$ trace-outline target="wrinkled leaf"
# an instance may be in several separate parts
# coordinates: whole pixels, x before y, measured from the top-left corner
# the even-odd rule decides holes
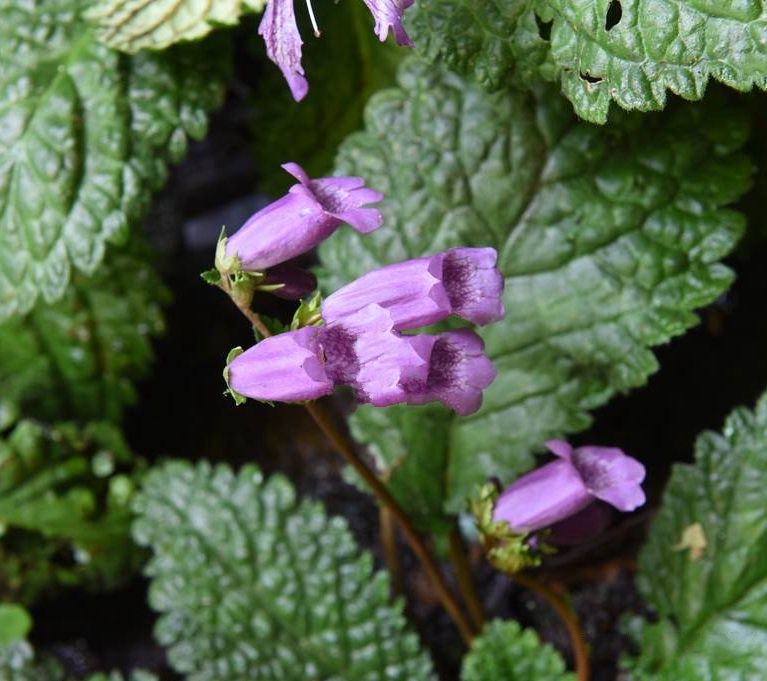
[[[461,676],[461,681],[488,681],[492,680],[517,681],[575,681],[573,674],[565,673],[565,665],[560,655],[548,645],[542,645],[533,631],[521,628],[515,621],[503,621],[497,620],[487,624],[480,636],[475,639],[469,652],[464,659]]]
[[[645,625],[641,645],[642,655],[637,664],[642,679],[694,679],[698,681],[761,681],[767,668],[767,533],[764,521],[764,490],[767,485],[767,396],[761,398],[754,411],[739,409],[730,414],[721,433],[705,432],[697,439],[695,464],[675,464],[647,542],[639,557],[638,588],[659,617],[659,622]],[[680,541],[694,524],[699,524],[706,543],[697,555],[680,547]]]
[[[743,116],[729,109],[681,107],[663,116],[626,116],[609,130],[576,121],[561,98],[549,91],[486,93],[454,75],[407,61],[400,74],[401,88],[376,94],[366,112],[366,130],[349,138],[338,153],[337,173],[364,176],[369,186],[385,193],[383,227],[368,236],[340,230],[320,248],[322,286],[327,293],[376,266],[458,245],[495,246],[506,278],[505,320],[480,330],[499,372],[478,413],[429,427],[433,447],[419,445],[430,438],[421,431],[415,444],[400,423],[404,409],[359,408],[353,417],[353,431],[379,457],[385,478],[394,469],[392,488],[405,505],[413,502],[398,486],[395,463],[414,449],[426,458],[417,468],[431,470],[434,459],[446,461],[441,475],[423,474],[421,484],[444,486],[446,507],[457,512],[480,483],[494,475],[506,482],[531,464],[530,454],[546,440],[587,427],[590,411],[618,392],[643,384],[658,365],[649,347],[677,335],[697,321],[691,310],[714,300],[731,283],[732,273],[716,261],[729,252],[743,229],[742,215],[720,208],[738,197],[749,185],[750,163],[737,151],[747,132]]]
[[[163,49],[174,43],[201,38],[218,26],[236,24],[244,10],[261,11],[267,0],[140,0],[98,0],[87,14],[99,27],[99,38],[110,47],[132,53],[144,48]]]
[[[100,419],[119,420],[124,406],[133,402],[135,398],[132,380],[145,375],[153,356],[150,338],[164,330],[160,304],[168,300],[168,294],[144,258],[134,253],[113,252],[105,265],[90,277],[76,273],[62,300],[50,304],[41,302],[23,318],[14,318],[0,325],[0,382],[3,386],[3,397],[21,406],[24,414],[46,419]]]
[[[154,551],[145,573],[151,578],[150,604],[162,613],[155,632],[159,642],[168,647],[169,662],[191,681],[222,681],[252,678],[279,681],[287,679],[344,679],[384,681],[434,679],[428,657],[419,650],[417,639],[406,627],[400,603],[390,604],[388,576],[373,572],[371,556],[358,550],[342,518],[328,518],[318,503],[297,501],[292,486],[279,475],[265,481],[256,467],[247,465],[236,476],[227,466],[193,465],[179,461],[166,464],[150,473],[133,507],[139,516],[133,528],[136,540]]]
[[[0,43],[4,46],[0,69],[0,319],[29,311],[40,295],[49,303],[62,297],[74,269],[91,274],[103,259],[107,243],[123,243],[131,223],[143,212],[151,192],[165,179],[168,163],[179,160],[185,151],[188,136],[201,137],[206,129],[206,112],[220,102],[228,65],[227,43],[213,42],[169,51],[161,55],[145,54],[128,58],[98,43],[77,14],[84,3],[50,0],[19,3],[14,0],[0,0]]]

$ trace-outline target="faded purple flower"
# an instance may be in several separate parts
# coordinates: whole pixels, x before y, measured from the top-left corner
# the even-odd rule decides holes
[[[497,253],[493,248],[454,248],[436,255],[406,261],[382,267],[369,272],[327,297],[322,304],[322,314],[325,321],[332,322],[352,313],[371,303],[376,303],[389,310],[394,320],[395,328],[399,330],[416,328],[438,322],[453,314],[480,325],[502,319],[504,312],[501,296],[505,281],[496,267]]]
[[[364,186],[364,179],[357,177],[334,177],[311,180],[296,163],[286,163],[282,167],[299,180],[286,195],[254,214],[226,243],[225,252],[227,257],[237,256],[241,270],[261,271],[297,256],[313,248],[330,235],[344,222],[361,233],[368,233],[382,225],[382,217],[378,209],[362,207],[368,204],[378,202],[383,198],[381,194]]]
[[[266,290],[278,297],[289,300],[297,300],[305,296],[316,288],[317,283],[316,278],[312,273],[298,267],[282,264],[270,268],[265,277],[259,284],[260,290]]]
[[[595,501],[577,513],[556,523],[550,527],[550,532],[546,535],[545,543],[555,546],[573,546],[597,537],[608,527],[612,515],[610,510],[603,502]]]
[[[319,348],[316,327],[308,327],[266,338],[232,360],[227,367],[227,381],[230,388],[241,395],[259,400],[288,402],[311,400],[331,393],[335,387],[319,357]]]
[[[266,7],[257,32],[264,38],[268,57],[280,68],[288,84],[295,102],[304,98],[308,91],[308,85],[301,62],[302,55],[301,50],[302,42],[295,18],[293,0],[269,0]]]
[[[546,443],[548,449],[561,459],[536,469],[518,479],[501,494],[495,505],[492,519],[506,521],[514,532],[529,532],[550,526],[583,510],[596,499],[608,502],[620,511],[631,511],[645,503],[645,495],[640,485],[645,476],[644,466],[618,448],[587,446],[574,449],[565,441],[553,440]]]
[[[393,30],[397,45],[413,47],[413,43],[407,34],[402,24],[403,12],[414,4],[414,0],[363,0],[375,19],[375,33],[382,42],[386,40],[390,28]]]
[[[410,404],[422,404],[433,401],[440,401],[461,415],[466,415],[476,412],[482,404],[482,391],[489,386],[496,376],[496,370],[492,363],[484,354],[484,344],[481,338],[471,331],[462,329],[443,333],[437,336],[422,335],[407,337],[413,345],[418,344],[421,354],[429,345],[428,362],[428,371],[424,381],[416,377],[407,380],[404,386],[407,394],[406,401]]]

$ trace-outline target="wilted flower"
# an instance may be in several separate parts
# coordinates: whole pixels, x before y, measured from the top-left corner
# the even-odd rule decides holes
[[[438,322],[453,314],[480,325],[499,320],[505,315],[501,298],[504,280],[496,266],[497,254],[494,248],[454,248],[429,257],[423,257],[389,265],[371,271],[328,296],[322,303],[322,317],[329,322],[340,319],[372,303],[377,303],[391,312],[396,330],[416,328]]]
[[[311,249],[333,233],[341,223],[346,223],[359,232],[368,233],[382,225],[382,217],[378,209],[362,207],[382,200],[382,194],[364,186],[364,179],[357,177],[333,177],[310,180],[301,167],[294,163],[286,163],[282,167],[299,181],[286,195],[257,212],[225,243],[225,257],[235,262],[237,267],[244,271],[261,271],[297,256]]]
[[[493,521],[506,521],[513,532],[525,533],[548,527],[585,509],[596,499],[603,500],[621,511],[632,511],[645,502],[645,496],[640,484],[644,480],[645,470],[642,464],[619,449],[610,447],[586,446],[573,449],[566,441],[552,440],[546,443],[548,449],[561,459],[536,469],[518,479],[499,496],[493,511]]]
[[[308,92],[308,83],[301,64],[303,43],[296,23],[293,0],[268,0],[258,32],[264,39],[268,56],[281,70],[296,101],[302,100]],[[375,18],[375,32],[381,41],[385,40],[391,27],[398,45],[414,46],[401,24],[404,11],[413,4],[414,0],[363,0]],[[307,7],[316,37],[320,35],[312,9],[311,0],[307,0]]]
[[[316,278],[312,273],[298,267],[283,264],[270,268],[263,279],[258,285],[258,289],[269,292],[278,297],[289,300],[297,300],[305,296],[316,288],[317,283]]]

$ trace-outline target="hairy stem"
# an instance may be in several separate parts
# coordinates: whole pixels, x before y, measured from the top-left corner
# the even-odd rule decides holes
[[[511,576],[518,583],[540,595],[548,603],[561,619],[567,630],[573,652],[575,664],[575,669],[578,681],[590,681],[590,661],[586,642],[576,614],[570,605],[549,586],[530,576],[521,573],[517,573]]]
[[[404,534],[413,551],[419,559],[436,590],[441,603],[455,623],[466,644],[470,644],[474,636],[473,629],[454,596],[450,591],[437,563],[407,514],[381,481],[356,454],[352,445],[337,429],[318,404],[313,402],[305,404],[306,409],[335,448],[363,479],[379,502],[388,508],[401,527]]]
[[[474,636],[474,631],[456,599],[449,589],[436,561],[408,515],[392,495],[386,486],[357,455],[352,444],[336,427],[320,406],[315,401],[303,404],[306,410],[334,447],[363,479],[381,505],[386,507],[400,526],[411,548],[420,561],[436,590],[440,601],[457,627],[465,643],[469,646]],[[261,319],[259,315],[251,310],[249,305],[236,299],[232,292],[228,279],[224,277],[220,286],[229,296],[241,312],[264,338],[272,335]]]
[[[385,561],[392,580],[392,588],[394,593],[398,595],[404,594],[404,583],[401,564],[399,560],[399,555],[396,536],[396,525],[392,514],[387,506],[379,505],[379,525],[381,536],[381,544]]]
[[[481,602],[477,593],[471,568],[467,559],[466,548],[457,525],[450,532],[448,537],[449,543],[449,554],[456,576],[463,599],[467,606],[474,625],[477,631],[484,629],[485,617]]]

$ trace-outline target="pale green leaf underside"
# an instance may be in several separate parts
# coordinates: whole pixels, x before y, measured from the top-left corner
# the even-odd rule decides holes
[[[640,555],[639,589],[661,618],[659,623],[645,626],[642,663],[650,678],[689,678],[698,681],[762,681],[767,667],[767,531],[764,514],[767,479],[767,396],[763,396],[753,412],[739,408],[728,417],[722,433],[705,432],[697,439],[695,465],[675,465],[665,492],[661,509],[653,524],[649,539]],[[693,523],[701,524],[707,546],[697,559],[679,545],[684,530]]]
[[[616,393],[644,383],[658,366],[649,346],[666,341],[695,323],[693,309],[711,301],[728,286],[733,275],[716,261],[731,249],[743,227],[742,216],[719,207],[733,200],[749,186],[750,165],[735,149],[744,141],[744,121],[730,111],[684,107],[670,115],[627,119],[608,130],[575,121],[556,92],[531,94],[508,91],[491,95],[459,78],[410,61],[399,74],[402,87],[375,95],[366,112],[366,131],[350,137],[338,153],[337,173],[365,176],[368,185],[384,193],[384,226],[368,236],[341,229],[321,247],[322,285],[327,293],[376,266],[458,245],[495,246],[506,278],[505,320],[480,330],[499,372],[478,413],[433,426],[432,448],[417,446],[429,456],[446,459],[442,475],[435,480],[444,486],[449,509],[462,510],[466,497],[490,475],[506,481],[529,465],[531,452],[547,439],[584,428],[589,422],[588,412]],[[355,433],[390,467],[411,449],[398,424],[407,406],[382,411],[365,406],[352,417]]]
[[[123,242],[130,224],[146,206],[150,193],[165,177],[167,162],[178,160],[185,150],[187,135],[201,136],[206,128],[206,112],[220,101],[227,59],[221,45],[194,46],[160,55],[142,54],[130,59],[100,44],[76,15],[83,5],[62,0],[41,0],[19,3],[14,0],[0,0],[0,44],[4,45],[0,67],[0,319],[30,310],[39,295],[51,303],[63,294],[73,268],[89,274],[100,264],[108,242]]]
[[[384,573],[373,573],[371,556],[358,550],[342,518],[328,518],[318,503],[297,501],[289,481],[277,475],[266,481],[254,466],[245,466],[236,476],[228,467],[172,462],[152,472],[134,506],[138,516],[133,530],[136,540],[154,551],[146,572],[151,579],[150,604],[162,613],[155,634],[168,651],[170,663],[191,681],[232,681],[258,678],[266,681],[313,680],[398,681],[434,680],[429,659],[419,649],[416,637],[407,631],[400,604],[390,604],[388,579]]]
[[[560,655],[548,645],[542,645],[535,633],[528,629],[523,629],[514,621],[504,621],[496,620],[486,625],[480,636],[475,639],[469,652],[463,661],[461,681],[489,681],[493,680],[514,681],[574,681],[574,675],[565,672],[565,665]]]
[[[167,299],[167,293],[144,258],[130,253],[113,251],[105,264],[91,277],[75,274],[62,299],[50,304],[41,301],[24,318],[13,318],[0,325],[0,383],[4,387],[0,401],[8,400],[19,406],[25,415],[48,419],[76,418],[81,420],[102,418],[118,421],[126,404],[131,404],[136,396],[131,381],[144,375],[152,359],[151,337],[161,332],[164,325],[159,303]]]
[[[88,13],[88,17],[96,23],[100,40],[113,48],[132,53],[144,48],[161,49],[178,42],[197,39],[206,35],[217,26],[236,24],[245,9],[261,11],[267,0],[99,0]]]
[[[479,81],[494,89],[513,78],[533,81],[542,76],[560,82],[564,93],[572,102],[578,114],[590,121],[605,122],[611,100],[628,109],[655,110],[664,107],[668,89],[688,99],[701,99],[710,77],[739,90],[767,87],[767,9],[763,0],[589,0],[524,0],[520,3],[503,0],[424,0],[418,3],[411,19],[415,43],[428,59],[447,58],[453,68],[473,73]]]

